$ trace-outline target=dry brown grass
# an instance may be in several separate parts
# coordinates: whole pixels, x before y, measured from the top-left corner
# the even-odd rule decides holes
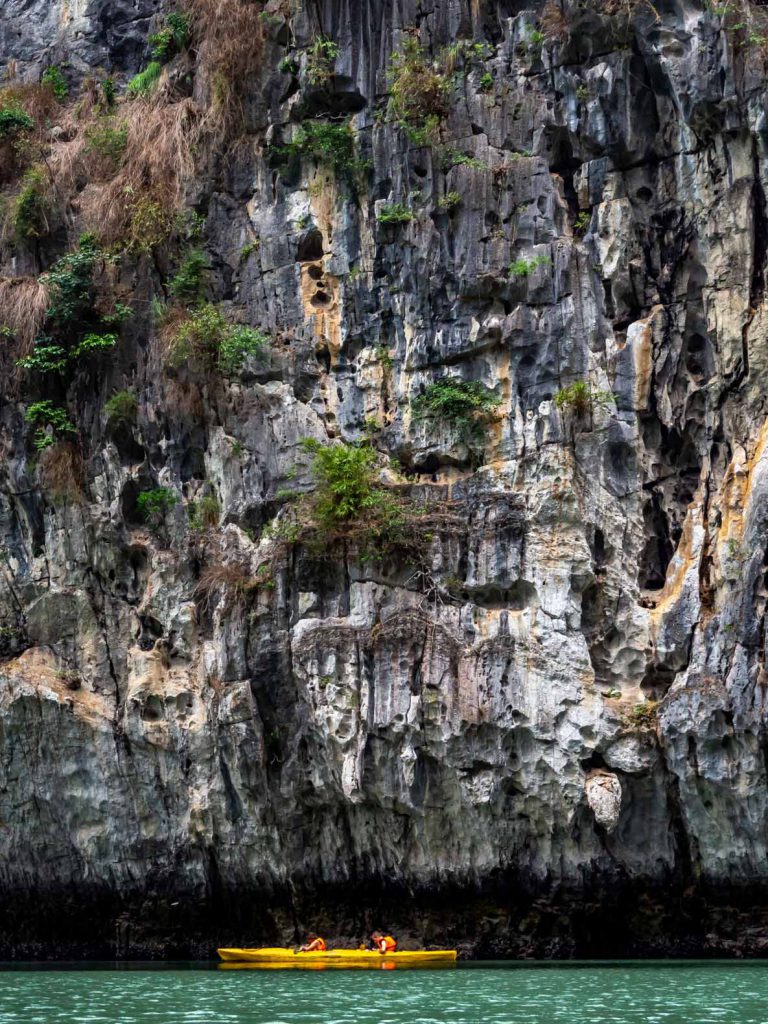
[[[164,310],[161,318],[157,324],[157,329],[154,336],[155,342],[153,346],[153,352],[158,356],[160,368],[167,368],[170,356],[175,346],[181,325],[185,323],[189,317],[188,311],[182,306],[167,305]]]
[[[49,303],[49,290],[44,280],[31,277],[20,277],[14,278],[0,277],[0,327],[8,327],[14,334],[14,354],[17,359],[29,354],[34,339],[42,328]]]
[[[62,501],[79,502],[83,500],[84,465],[80,450],[71,442],[59,442],[44,450],[40,455],[38,465],[40,483],[53,499]]]
[[[17,106],[23,108],[35,121],[39,125],[44,125],[47,120],[56,123],[62,109],[57,101],[50,88],[39,84],[26,83],[11,81],[0,89],[0,107]]]
[[[167,240],[173,231],[175,214],[183,205],[188,184],[194,178],[199,154],[214,153],[216,144],[234,135],[242,121],[249,76],[257,68],[264,37],[261,0],[183,0],[192,23],[196,54],[196,92],[204,106],[189,98],[175,99],[172,85],[164,73],[151,97],[122,101],[109,113],[127,129],[126,145],[120,159],[100,157],[89,142],[104,110],[102,93],[95,80],[85,82],[77,103],[60,106],[49,88],[12,81],[0,88],[0,103],[20,105],[35,119],[35,127],[21,139],[0,148],[0,177],[10,182],[34,162],[44,166],[52,184],[54,218],[72,220],[79,229],[93,231],[105,246],[119,245],[138,254],[149,252]],[[60,126],[55,138],[51,137],[50,124]]]
[[[5,184],[15,181],[32,164],[41,160],[48,147],[50,130],[49,123],[57,120],[61,110],[50,90],[39,85],[12,82],[0,88],[0,107],[19,107],[32,117],[34,124],[32,128],[23,132],[17,138],[5,140],[0,144],[0,183]]]
[[[206,613],[210,613],[218,595],[224,596],[224,610],[228,610],[257,589],[262,581],[255,577],[245,563],[233,561],[233,562],[218,562],[207,565],[202,572],[195,591],[195,596],[201,601],[201,605]]]
[[[651,0],[591,0],[591,4],[598,13],[613,17],[624,16],[629,20],[639,11],[653,14],[658,21],[660,15]]]
[[[250,0],[185,0],[184,6],[192,21],[197,50],[197,83],[202,93],[202,102],[206,105],[205,129],[218,138],[236,133],[243,120],[244,110],[243,96],[246,91],[250,74],[256,70],[264,39],[264,27],[260,17],[263,4]]]
[[[114,177],[104,185],[92,187],[82,199],[82,214],[85,225],[97,234],[104,245],[126,242],[131,249],[142,250],[159,243],[171,228],[174,213],[183,201],[186,183],[193,177],[195,168],[194,149],[200,133],[200,110],[191,99],[163,105],[160,101],[132,100],[121,107],[120,115],[128,127],[124,161]]]
[[[541,13],[539,21],[540,27],[547,41],[563,43],[569,36],[570,32],[568,20],[563,9],[563,0],[547,0]]]

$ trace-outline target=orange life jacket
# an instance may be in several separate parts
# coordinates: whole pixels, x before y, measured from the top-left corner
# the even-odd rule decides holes
[[[323,938],[318,937],[315,941],[315,951],[319,951],[326,952],[326,944]]]
[[[397,944],[393,937],[389,936],[385,936],[382,940],[379,940],[380,944],[382,941],[385,945],[385,952],[393,952],[396,950]]]

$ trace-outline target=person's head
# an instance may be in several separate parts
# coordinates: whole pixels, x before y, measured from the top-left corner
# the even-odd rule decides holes
[[[315,933],[310,932],[307,936],[307,942],[311,942],[315,941],[318,937]]]
[[[378,940],[382,938],[383,938],[383,934],[379,931],[376,931],[372,932],[371,937],[374,940]]]

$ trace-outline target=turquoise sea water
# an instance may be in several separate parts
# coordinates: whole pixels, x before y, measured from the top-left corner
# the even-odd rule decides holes
[[[193,964],[160,969],[147,966],[27,969],[9,965],[0,970],[0,1024],[246,1024],[599,1024],[657,1024],[768,1024],[768,963],[678,962],[617,964],[463,965],[455,969],[374,971],[300,971],[222,970]]]

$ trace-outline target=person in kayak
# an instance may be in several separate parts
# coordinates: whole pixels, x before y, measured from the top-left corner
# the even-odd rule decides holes
[[[396,940],[390,935],[385,936],[379,931],[374,931],[371,936],[376,950],[382,954],[391,953],[395,952],[397,944]]]
[[[326,944],[323,938],[320,937],[313,933],[309,933],[307,937],[307,942],[299,948],[298,952],[326,952]]]

